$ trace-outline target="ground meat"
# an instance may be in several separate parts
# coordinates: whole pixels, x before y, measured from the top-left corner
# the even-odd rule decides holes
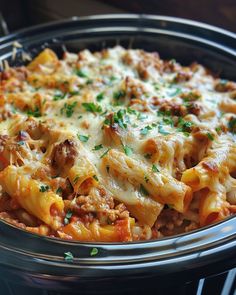
[[[52,157],[51,162],[53,167],[57,169],[59,168],[62,169],[66,166],[67,168],[73,166],[78,153],[77,152],[76,145],[74,141],[68,139],[63,142],[55,146],[52,153]]]
[[[179,229],[182,225],[184,220],[183,215],[172,209],[164,209],[158,218],[155,224],[155,228],[165,235],[172,235],[178,233],[178,227]]]
[[[229,81],[225,80],[218,80],[215,85],[215,90],[219,92],[227,92],[236,90],[236,83],[234,82]]]
[[[125,78],[125,90],[126,96],[130,99],[134,99],[134,98],[138,99],[142,99],[142,96],[146,94],[147,92],[143,84],[128,76],[128,77]]]
[[[181,83],[186,82],[190,80],[192,78],[193,74],[191,71],[187,71],[181,70],[183,71],[179,71],[176,75],[174,79],[174,82],[177,83]]]

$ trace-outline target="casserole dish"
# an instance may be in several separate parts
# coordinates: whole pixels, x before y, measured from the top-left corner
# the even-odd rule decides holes
[[[182,286],[182,284],[233,268],[236,264],[235,217],[231,217],[221,223],[186,234],[154,241],[122,244],[88,243],[81,243],[65,241],[44,237],[40,237],[18,229],[4,222],[0,224],[1,239],[0,246],[1,261],[0,266],[2,276],[7,281],[45,289],[73,291],[87,293],[109,293],[113,290],[119,293],[131,290],[146,290],[158,282],[158,290],[165,290],[174,285]],[[235,56],[236,40],[235,35],[226,31],[194,22],[166,17],[138,15],[105,15],[96,17],[76,18],[60,22],[39,26],[13,34],[0,40],[0,49],[1,59],[8,59],[11,65],[19,65],[23,62],[18,58],[12,61],[12,43],[16,41],[23,45],[25,51],[34,56],[45,47],[53,48],[59,55],[63,53],[63,44],[70,51],[76,51],[86,48],[93,50],[114,46],[118,43],[125,47],[140,48],[150,51],[157,50],[163,58],[175,58],[185,65],[196,60],[215,72],[219,72],[223,78],[235,80]],[[73,262],[64,261],[64,252],[71,252],[74,256]],[[89,254],[93,248],[97,248],[99,254],[93,258]]]

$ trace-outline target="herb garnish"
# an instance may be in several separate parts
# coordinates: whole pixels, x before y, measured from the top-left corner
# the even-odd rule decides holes
[[[96,96],[96,100],[99,102],[103,100],[104,98],[104,93],[100,93]]]
[[[83,78],[87,78],[87,74],[85,73],[80,69],[76,69],[75,72],[76,75]]]
[[[167,135],[171,133],[169,132],[165,130],[164,130],[162,125],[159,125],[158,128],[158,132],[164,135]]]
[[[62,188],[60,187],[56,190],[56,194],[61,194],[62,192]]]
[[[208,132],[207,135],[208,139],[212,141],[214,140],[214,135]]]
[[[39,107],[35,107],[35,109],[33,110],[28,110],[27,113],[28,116],[39,117],[41,116],[41,111],[40,113]]]
[[[229,122],[228,123],[228,127],[230,132],[235,133],[236,133],[236,118],[231,118]]]
[[[112,148],[108,148],[100,157],[101,158],[103,158],[111,149]]]
[[[98,249],[96,248],[92,248],[90,252],[90,256],[96,256],[98,253]]]
[[[20,141],[16,143],[19,145],[24,145],[26,143],[24,141]]]
[[[70,220],[70,219],[72,216],[72,211],[70,210],[68,210],[64,219],[64,223],[65,225],[69,224]]]
[[[78,176],[76,176],[73,181],[74,184],[76,184],[80,177]]]
[[[70,104],[65,103],[62,109],[61,108],[61,113],[62,115],[64,112],[64,110],[66,115],[68,118],[72,116],[74,112],[74,108],[76,107],[77,103],[76,101]]]
[[[92,149],[96,151],[102,149],[104,147],[102,146],[104,145],[101,144],[94,146],[94,149]]]
[[[154,163],[152,166],[152,172],[160,172],[160,171]]]
[[[77,134],[78,139],[82,142],[87,142],[89,138],[89,136],[88,136]]]
[[[66,93],[58,92],[55,94],[54,93],[53,100],[56,101],[61,100],[65,98],[67,94]]]
[[[97,181],[99,181],[97,175],[93,175],[93,178]]]
[[[82,105],[85,109],[85,110],[89,112],[98,113],[102,112],[102,107],[99,105],[97,105],[93,103],[82,103]]]
[[[72,253],[70,252],[66,252],[65,251],[64,256],[65,261],[69,262],[73,262],[74,257]]]
[[[117,100],[118,100],[126,95],[126,92],[122,90],[120,90],[118,91],[113,93],[113,98]]]
[[[44,192],[48,191],[50,187],[47,185],[41,185],[39,190],[40,192]]]
[[[141,183],[140,187],[140,191],[143,195],[148,196],[149,194],[149,193],[143,185]]]
[[[123,149],[124,151],[127,156],[131,156],[133,152],[133,149],[126,145],[123,145],[122,143]]]

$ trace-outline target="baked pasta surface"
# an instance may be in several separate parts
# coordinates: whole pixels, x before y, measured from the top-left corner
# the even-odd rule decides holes
[[[49,48],[43,51],[25,67],[5,69],[0,75],[0,218],[31,232],[49,236],[82,241],[122,242],[153,239],[189,231],[221,220],[235,213],[236,209],[236,83],[214,77],[201,65],[195,63],[188,67],[182,66],[174,60],[164,61],[155,53],[149,53],[142,50],[126,50],[120,46],[93,53],[85,49],[77,54],[65,52],[62,61]]]

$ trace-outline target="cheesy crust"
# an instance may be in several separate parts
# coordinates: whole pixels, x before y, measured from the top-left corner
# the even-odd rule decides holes
[[[152,53],[137,49],[125,49],[118,46],[93,53],[86,49],[77,54],[65,52],[61,61],[52,50],[46,49],[25,67],[7,68],[0,75],[0,218],[31,232],[64,239],[84,241],[124,242],[153,239],[189,231],[222,220],[236,212],[236,144],[235,140],[236,126],[236,83],[216,78],[202,65],[195,63],[189,66],[182,66],[174,60],[163,61],[156,52]]]

